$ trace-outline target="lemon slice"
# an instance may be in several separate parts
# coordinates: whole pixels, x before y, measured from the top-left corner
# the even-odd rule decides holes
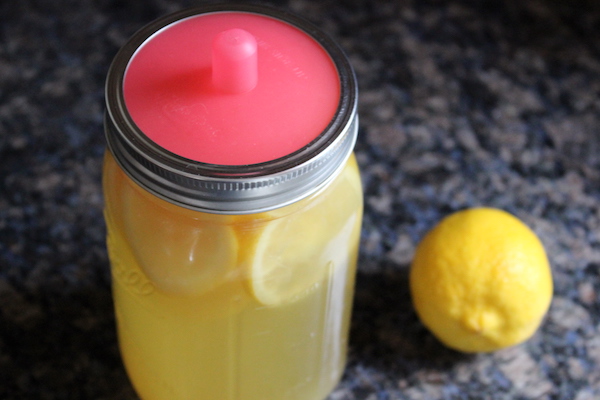
[[[254,244],[242,239],[242,245],[245,249],[241,255],[244,259],[241,264],[249,264],[249,282],[251,291],[256,300],[264,305],[275,306],[292,302],[304,296],[326,279],[327,275],[336,269],[348,265],[359,237],[361,215],[360,196],[356,196],[356,191],[360,191],[360,181],[357,186],[358,175],[351,168],[347,168],[341,177],[315,199],[309,200],[300,205],[293,205],[293,211],[287,215],[280,215],[264,223],[262,228],[249,233],[246,237],[252,236]]]
[[[230,217],[209,215],[205,218],[199,213],[188,215],[190,211],[175,207],[163,200],[148,198],[132,188],[123,192],[125,196],[123,219],[124,230],[134,255],[141,269],[156,288],[169,294],[175,295],[194,296],[202,294],[222,284],[233,277],[237,260],[238,244],[233,228],[227,223]]]
[[[153,232],[147,229],[145,234],[135,236],[132,241],[135,254],[141,268],[156,287],[167,293],[178,295],[199,295],[225,282],[234,269],[236,260],[237,242],[232,229],[227,227],[209,225],[174,229],[169,228]]]
[[[300,216],[291,221],[284,219],[277,220],[268,225],[263,231],[256,245],[251,262],[250,276],[251,288],[254,297],[263,305],[274,306],[291,302],[302,297],[324,280],[331,270],[346,264],[349,259],[350,240],[357,225],[358,215],[354,213],[339,230],[335,235],[330,234],[331,228],[326,221],[320,220],[306,216]]]

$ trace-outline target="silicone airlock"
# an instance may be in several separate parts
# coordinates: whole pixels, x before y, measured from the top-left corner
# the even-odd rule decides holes
[[[308,145],[323,132],[334,118],[340,99],[340,81],[334,62],[321,45],[305,32],[280,20],[257,14],[238,12],[223,12],[190,17],[163,28],[144,42],[129,62],[124,82],[124,93],[127,109],[136,125],[154,142],[179,156],[206,163],[225,165],[243,165],[267,162],[290,154]]]

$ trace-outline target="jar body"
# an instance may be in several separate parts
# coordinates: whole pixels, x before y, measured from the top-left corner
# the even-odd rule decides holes
[[[145,400],[213,399],[234,400],[312,400],[325,398],[339,380],[344,369],[362,214],[362,193],[358,168],[353,154],[331,182],[320,191],[290,205],[262,213],[241,215],[210,214],[181,207],[156,197],[131,180],[107,151],[103,175],[107,240],[112,272],[114,300],[120,349],[129,376],[140,397]]]

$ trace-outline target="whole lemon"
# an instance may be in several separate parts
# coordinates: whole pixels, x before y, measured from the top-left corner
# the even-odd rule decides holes
[[[536,234],[517,218],[501,210],[490,208],[473,208],[457,212],[445,218],[427,234],[417,247],[410,271],[410,287],[414,306],[421,321],[440,341],[449,347],[464,352],[489,352],[520,343],[531,337],[539,326],[550,305],[553,289],[550,266],[543,246]]]

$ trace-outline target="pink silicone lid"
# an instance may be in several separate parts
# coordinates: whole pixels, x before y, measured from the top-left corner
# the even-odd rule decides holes
[[[283,157],[306,146],[324,131],[335,115],[340,99],[340,82],[335,65],[325,50],[307,33],[275,18],[244,12],[217,12],[190,17],[167,26],[149,38],[136,52],[127,67],[123,90],[127,109],[136,125],[154,142],[177,155],[200,162],[225,165],[240,165],[261,163]]]

